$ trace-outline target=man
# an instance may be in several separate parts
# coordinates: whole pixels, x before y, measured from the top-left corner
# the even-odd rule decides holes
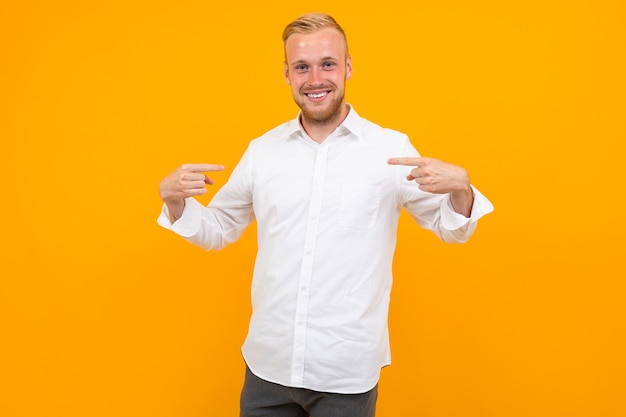
[[[345,84],[351,75],[352,65],[344,32],[331,16],[316,13],[304,15],[287,26],[283,34],[285,54],[284,76],[300,109],[298,117],[253,140],[227,182],[216,194],[207,208],[192,197],[206,193],[205,185],[214,183],[203,172],[223,170],[223,166],[206,164],[185,164],[160,182],[160,195],[165,204],[158,223],[204,249],[219,249],[237,240],[250,222],[257,220],[258,248],[252,284],[252,314],[248,335],[241,350],[248,369],[241,397],[241,416],[374,417],[380,369],[390,363],[387,322],[392,263],[399,214],[403,206],[421,226],[434,232],[445,242],[464,242],[472,235],[478,219],[493,209],[491,203],[470,185],[466,169],[431,158],[421,158],[405,135],[362,119],[345,100]]]

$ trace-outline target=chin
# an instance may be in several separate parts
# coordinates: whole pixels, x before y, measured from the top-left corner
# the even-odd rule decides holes
[[[333,121],[335,118],[341,114],[342,104],[336,105],[333,103],[326,105],[322,108],[317,108],[309,106],[300,106],[302,113],[306,119],[312,122],[323,124]]]

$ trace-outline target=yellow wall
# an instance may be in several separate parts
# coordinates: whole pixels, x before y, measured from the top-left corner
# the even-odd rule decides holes
[[[236,416],[243,369],[239,351],[249,318],[249,282],[255,247],[254,229],[221,253],[205,253],[155,225],[160,206],[157,188],[161,178],[183,162],[222,163],[228,170],[213,177],[221,185],[250,140],[298,112],[282,77],[282,27],[304,11],[323,10],[335,15],[348,32],[354,69],[347,96],[362,116],[409,134],[421,153],[467,166],[475,184],[495,203],[496,211],[484,219],[472,241],[462,246],[445,245],[402,216],[390,320],[394,364],[382,372],[379,416],[476,417],[613,417],[626,415],[625,393],[624,222],[623,218],[625,125],[625,7],[623,1],[485,1],[361,2],[315,1],[215,2],[201,1],[0,1],[0,101],[2,249],[0,253],[0,414],[10,417],[147,416],[153,417]]]

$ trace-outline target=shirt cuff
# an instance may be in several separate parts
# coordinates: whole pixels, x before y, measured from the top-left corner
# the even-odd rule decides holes
[[[183,237],[191,237],[199,232],[202,214],[201,211],[204,206],[195,199],[193,198],[185,198],[185,205],[181,217],[173,223],[170,220],[170,215],[168,207],[164,204],[161,212],[156,222],[161,226],[174,232]]]
[[[473,186],[471,186],[474,195],[474,199],[470,217],[467,217],[454,211],[449,196],[442,202],[441,209],[441,219],[443,228],[447,230],[456,230],[461,228],[469,223],[475,223],[483,216],[493,211],[494,208],[491,202],[485,197]]]

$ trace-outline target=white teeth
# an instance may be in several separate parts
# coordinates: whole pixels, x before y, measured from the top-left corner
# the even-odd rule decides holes
[[[327,93],[328,92],[325,92],[316,94],[311,93],[307,94],[308,97],[315,98],[320,98],[326,95]]]

